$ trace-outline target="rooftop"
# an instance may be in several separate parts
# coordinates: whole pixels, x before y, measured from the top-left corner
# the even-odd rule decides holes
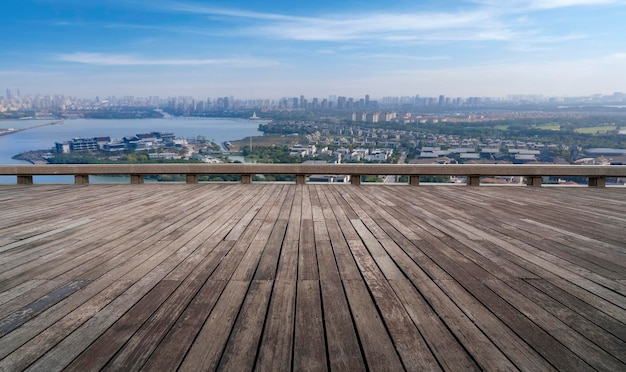
[[[261,184],[147,184],[137,185],[0,185],[0,370],[94,370],[98,369],[197,370],[202,369],[259,370],[481,370],[626,370],[626,193],[623,188],[392,186]]]

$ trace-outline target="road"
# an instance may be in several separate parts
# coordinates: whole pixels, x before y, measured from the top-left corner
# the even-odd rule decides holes
[[[382,177],[384,183],[397,183],[399,177],[396,175],[386,175]],[[406,152],[402,152],[397,164],[404,164],[407,156]]]

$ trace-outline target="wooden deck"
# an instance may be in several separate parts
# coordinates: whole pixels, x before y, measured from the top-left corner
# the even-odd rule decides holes
[[[626,190],[584,188],[352,186],[264,184],[146,185],[68,185],[0,186],[0,370],[195,370],[391,370],[593,370],[626,371]]]

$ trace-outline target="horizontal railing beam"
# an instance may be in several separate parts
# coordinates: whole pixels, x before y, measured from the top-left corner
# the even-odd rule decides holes
[[[553,176],[622,177],[626,176],[626,166],[589,166],[567,165],[478,165],[472,164],[458,165],[454,164],[448,165],[373,164],[245,164],[103,164],[99,165],[83,164],[59,165],[0,165],[0,175],[75,175],[80,174],[99,175],[122,174],[277,174],[350,174],[373,175],[418,175],[427,176],[438,175],[465,176],[473,174],[484,176]]]
[[[389,175],[408,176],[410,185],[419,185],[419,176],[467,176],[469,185],[478,185],[482,176],[526,176],[528,186],[541,186],[541,177],[548,176],[571,177],[587,177],[591,187],[603,187],[607,177],[626,177],[626,166],[589,166],[567,165],[478,165],[474,164],[454,165],[368,164],[238,164],[106,164],[36,165],[0,165],[0,175],[17,175],[19,184],[32,184],[32,177],[38,175],[73,175],[77,184],[89,183],[89,175],[131,175],[131,183],[143,183],[143,175],[152,175],[181,174],[186,176],[186,183],[198,183],[198,175],[215,175],[232,174],[241,175],[242,183],[250,183],[253,174],[286,174],[295,175],[297,184],[304,183],[306,175],[350,175],[352,184],[360,184],[360,177],[364,175]]]

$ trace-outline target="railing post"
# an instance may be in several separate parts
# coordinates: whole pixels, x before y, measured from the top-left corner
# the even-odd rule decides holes
[[[252,178],[250,174],[242,174],[241,177],[241,183],[244,184],[251,184],[252,182]]]
[[[189,184],[194,184],[198,183],[198,175],[196,174],[186,174],[186,183]]]
[[[31,175],[18,175],[17,178],[17,184],[22,185],[28,185],[33,184],[33,176]]]
[[[357,185],[357,186],[361,184],[361,175],[349,175],[351,176],[350,181],[352,185]]]
[[[467,185],[470,186],[479,186],[480,184],[480,176],[478,175],[471,175],[467,176]]]
[[[606,177],[602,176],[597,176],[599,177],[589,177],[588,182],[588,186],[591,187],[595,187],[602,188],[606,186]]]
[[[541,187],[542,183],[542,177],[540,176],[527,176],[526,178],[527,186],[536,187]]]
[[[295,180],[297,185],[305,184],[305,175],[303,174],[296,174],[296,178]]]
[[[89,175],[83,174],[76,174],[78,175],[74,175],[74,183],[77,184],[88,184],[89,182]]]
[[[409,178],[409,185],[414,186],[419,186],[420,181],[419,180],[419,176],[417,175],[410,175]]]
[[[143,175],[141,174],[132,174],[130,175],[131,179],[131,184],[143,184],[144,182]]]

